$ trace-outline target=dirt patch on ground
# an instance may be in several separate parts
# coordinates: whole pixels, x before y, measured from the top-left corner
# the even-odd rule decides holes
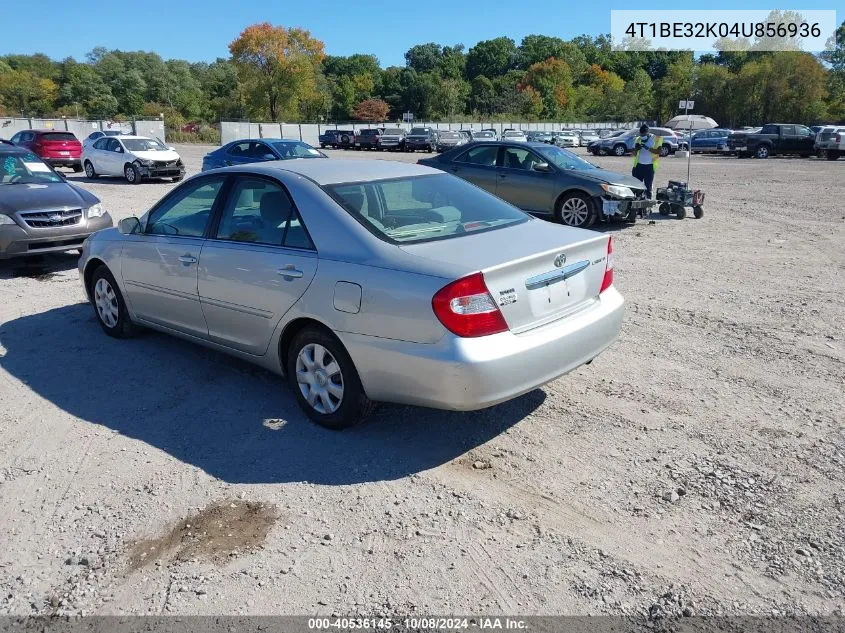
[[[249,551],[262,544],[278,517],[275,506],[252,502],[226,501],[216,503],[178,522],[159,537],[134,543],[129,553],[129,569],[135,570],[158,561],[202,559],[219,562],[241,551]]]

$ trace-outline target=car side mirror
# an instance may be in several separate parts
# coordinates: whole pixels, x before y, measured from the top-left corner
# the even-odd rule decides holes
[[[141,232],[141,227],[140,220],[135,216],[122,219],[118,222],[118,229],[121,234],[128,235],[139,233]]]
[[[176,148],[173,146],[167,146],[167,149],[171,151],[176,151]]]
[[[263,160],[270,161],[272,161],[277,160],[276,156],[272,154],[268,153],[262,156]]]
[[[541,163],[538,163],[533,166],[533,169],[536,171],[546,173],[551,172],[551,168],[549,164],[545,162]]]

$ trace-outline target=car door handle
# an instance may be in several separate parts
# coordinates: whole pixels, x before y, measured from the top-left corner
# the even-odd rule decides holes
[[[303,271],[296,269],[294,265],[289,265],[285,267],[277,270],[277,274],[281,275],[287,279],[302,278],[304,275]]]
[[[507,178],[507,174],[498,174],[498,177],[501,179],[505,179]]]
[[[181,256],[178,258],[180,262],[186,265],[188,265],[193,264],[197,262],[196,258],[188,254]]]

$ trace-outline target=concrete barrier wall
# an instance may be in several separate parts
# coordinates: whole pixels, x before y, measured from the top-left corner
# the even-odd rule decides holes
[[[142,120],[119,122],[101,120],[49,119],[0,117],[0,138],[8,139],[20,131],[32,129],[53,129],[61,131],[71,131],[81,142],[94,131],[103,130],[118,130],[125,134],[133,134],[166,140],[164,122],[160,120]]]

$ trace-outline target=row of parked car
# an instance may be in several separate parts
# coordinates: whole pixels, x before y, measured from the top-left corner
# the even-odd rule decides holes
[[[319,135],[319,145],[324,149],[329,147],[339,149],[410,151],[424,150],[430,152],[441,152],[466,143],[481,140],[498,140],[543,142],[563,147],[581,147],[615,132],[610,130],[570,130],[548,131],[527,131],[511,128],[503,129],[500,135],[494,128],[479,130],[441,130],[431,127],[415,127],[409,131],[396,127],[365,128],[357,131],[349,129],[339,129],[327,130]]]
[[[652,133],[662,138],[661,155],[667,155],[676,151],[688,149],[693,153],[709,153],[732,154],[741,158],[754,157],[764,159],[770,156],[792,154],[808,157],[814,154],[834,161],[845,154],[845,126],[822,126],[808,127],[798,124],[784,124],[775,123],[757,127],[746,127],[739,130],[716,128],[683,133],[667,128],[651,128]],[[587,144],[588,151],[595,155],[613,155],[622,156],[632,153],[638,133],[638,129],[622,130],[612,136]]]
[[[84,170],[88,178],[92,179],[101,176],[112,176],[121,177],[131,184],[137,184],[147,178],[171,178],[177,182],[185,176],[185,166],[176,150],[157,139],[125,134],[119,131],[94,131],[81,143],[73,132],[48,129],[22,130],[11,137],[10,143],[28,150],[52,167],[67,167],[78,173]]]

